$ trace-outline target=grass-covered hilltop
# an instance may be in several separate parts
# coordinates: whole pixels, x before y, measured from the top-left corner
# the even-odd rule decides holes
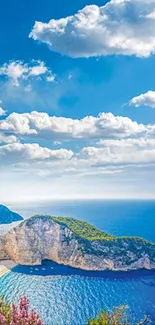
[[[37,265],[41,264],[43,260],[47,259],[55,261],[55,262],[86,270],[124,270],[122,271],[141,269],[155,269],[155,244],[149,242],[144,239],[137,237],[115,237],[100,230],[86,222],[72,218],[66,217],[58,217],[43,215],[36,215],[26,220],[3,237],[0,238],[0,259],[7,258],[13,259],[16,263],[26,265]]]

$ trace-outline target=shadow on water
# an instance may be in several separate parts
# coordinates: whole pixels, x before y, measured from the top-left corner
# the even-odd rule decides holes
[[[48,260],[44,260],[42,265],[36,266],[24,266],[18,265],[12,268],[12,272],[20,273],[28,275],[47,276],[76,276],[98,278],[114,279],[127,280],[142,278],[147,277],[154,277],[155,275],[155,271],[140,270],[136,271],[121,272],[107,271],[87,271],[63,265],[58,264],[54,262]],[[155,286],[155,282],[149,281],[145,281],[144,279],[143,283],[150,286]]]

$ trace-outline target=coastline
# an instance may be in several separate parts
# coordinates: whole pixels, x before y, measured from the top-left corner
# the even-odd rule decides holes
[[[7,273],[11,271],[6,267],[2,265],[0,265],[0,278]]]
[[[15,267],[16,265],[13,261],[9,260],[1,260],[0,263],[0,278],[7,273],[11,271],[11,269]]]

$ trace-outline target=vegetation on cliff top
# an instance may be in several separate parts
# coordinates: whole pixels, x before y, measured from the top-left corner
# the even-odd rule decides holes
[[[97,240],[102,240],[115,241],[119,242],[119,241],[124,239],[132,242],[133,240],[139,242],[139,243],[148,244],[154,246],[155,246],[155,244],[148,241],[144,239],[139,237],[129,236],[117,237],[109,234],[100,230],[94,226],[84,221],[77,219],[69,217],[54,216],[44,215],[35,215],[26,221],[28,226],[30,226],[33,221],[37,218],[44,218],[51,219],[57,223],[59,223],[59,224],[67,227],[78,236],[82,238],[90,241]]]
[[[118,240],[127,239],[130,241],[134,240],[137,241],[151,244],[155,246],[155,244],[151,243],[144,239],[139,237],[131,236],[126,236],[120,237],[114,236],[100,230],[94,226],[84,221],[77,219],[69,217],[52,217],[53,220],[58,223],[68,227],[69,229],[79,236],[85,239],[90,240]]]
[[[107,239],[108,240],[112,240],[117,238],[100,230],[95,227],[84,221],[68,217],[52,217],[53,220],[58,223],[68,227],[69,229],[79,236],[85,239],[90,240],[103,240]]]

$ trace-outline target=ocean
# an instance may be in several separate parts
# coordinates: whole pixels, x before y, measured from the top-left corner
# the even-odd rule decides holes
[[[155,271],[117,272],[87,272],[70,268],[47,261],[41,266],[35,267],[25,267],[17,266],[9,273],[0,278],[0,295],[4,294],[7,300],[13,300],[18,301],[20,296],[25,295],[29,298],[31,307],[35,309],[40,315],[45,325],[85,325],[88,319],[96,316],[101,309],[110,309],[124,304],[128,306],[128,310],[132,316],[132,320],[138,321],[145,315],[150,316],[153,325],[155,324]],[[9,206],[26,218],[34,214],[41,214],[69,216],[87,221],[105,231],[117,236],[130,235],[143,237],[155,243],[155,201],[147,200],[80,200],[71,201],[61,201],[41,202],[37,204],[21,206]]]

